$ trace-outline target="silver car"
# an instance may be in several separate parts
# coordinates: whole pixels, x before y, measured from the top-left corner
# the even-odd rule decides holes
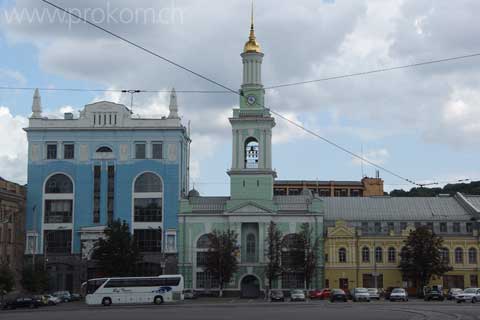
[[[478,288],[467,288],[462,292],[455,296],[455,300],[459,303],[464,302],[470,302],[475,303],[480,301],[480,289]]]
[[[373,299],[380,300],[380,293],[378,289],[376,288],[369,288],[367,289],[371,300]]]
[[[390,296],[390,301],[408,301],[408,297],[406,292],[405,289],[401,288],[394,288],[391,293]]]
[[[370,296],[369,291],[365,288],[355,288],[352,292],[352,299],[354,302],[363,301],[370,302]]]
[[[306,301],[306,297],[304,291],[302,290],[294,289],[296,290],[291,290],[290,295],[290,301]]]

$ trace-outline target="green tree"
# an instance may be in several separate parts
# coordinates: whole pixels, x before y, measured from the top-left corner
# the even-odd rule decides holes
[[[427,285],[433,276],[441,276],[453,269],[449,265],[447,261],[443,259],[440,253],[443,245],[443,239],[435,234],[426,226],[421,226],[415,230],[411,231],[408,237],[404,242],[405,244],[401,251],[400,256],[401,257],[399,267],[404,278],[414,282],[417,288],[417,295],[421,296],[423,292],[423,287]]]
[[[302,264],[302,268],[304,275],[305,280],[305,284],[306,290],[310,288],[311,281],[316,273],[321,242],[320,237],[316,235],[314,228],[308,223],[302,223],[300,232],[299,236],[302,242],[302,251],[304,252]]]
[[[21,282],[23,289],[29,292],[34,293],[41,293],[45,292],[48,288],[49,280],[48,272],[44,268],[44,263],[39,263],[34,266],[31,264],[25,265],[22,271],[22,277]]]
[[[270,290],[272,287],[272,282],[279,278],[282,272],[281,261],[282,238],[282,234],[280,230],[278,230],[277,225],[271,220],[267,231],[266,246],[266,252],[265,254],[268,262],[265,268],[265,276],[268,280],[268,286]]]
[[[3,262],[0,266],[0,296],[1,300],[0,301],[3,301],[3,296],[13,290],[15,285],[14,274],[7,264]]]
[[[225,284],[229,282],[238,268],[237,254],[238,252],[237,239],[238,235],[230,229],[225,231],[219,231],[215,230],[209,234],[209,248],[207,253],[206,266],[206,271],[210,272],[218,277],[220,290],[219,295],[221,298],[223,295],[223,291]]]
[[[119,219],[110,223],[104,232],[106,238],[102,239],[99,239],[92,254],[92,259],[96,260],[101,271],[105,276],[131,276],[135,275],[136,268],[137,264],[142,258],[137,244],[133,238],[127,223]]]

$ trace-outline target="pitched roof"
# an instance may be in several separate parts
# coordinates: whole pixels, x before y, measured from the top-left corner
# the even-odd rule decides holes
[[[450,220],[454,221],[463,220],[470,220],[471,216],[454,197],[322,197],[325,208],[325,219],[328,220],[375,220],[381,221],[386,220],[393,220],[422,221],[429,220],[433,221]]]
[[[478,195],[464,195],[464,196],[468,201],[476,210],[478,212],[480,212],[480,196]]]

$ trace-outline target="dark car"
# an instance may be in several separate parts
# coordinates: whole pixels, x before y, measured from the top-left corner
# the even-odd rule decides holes
[[[443,292],[437,289],[432,289],[434,288],[425,290],[424,299],[426,301],[436,300],[443,301],[444,299],[444,297]]]
[[[346,302],[348,301],[347,296],[344,290],[340,289],[333,289],[330,294],[330,302],[333,302],[337,301]]]
[[[447,300],[455,300],[457,295],[463,293],[463,290],[459,288],[452,288],[448,290],[447,296]]]
[[[285,300],[285,298],[282,290],[271,290],[270,295],[270,301],[273,302],[277,301],[278,302],[284,302]]]
[[[3,306],[4,309],[28,308],[37,308],[43,305],[43,303],[40,298],[36,298],[29,296],[19,296],[14,298],[13,298],[6,301],[5,302]]]
[[[76,293],[72,293],[71,296],[71,301],[78,301],[82,300],[82,296],[80,294]]]
[[[324,300],[322,299],[327,299],[330,297],[330,293],[331,293],[330,289],[324,288],[326,289],[316,289],[309,292],[309,298],[312,299],[319,299]]]

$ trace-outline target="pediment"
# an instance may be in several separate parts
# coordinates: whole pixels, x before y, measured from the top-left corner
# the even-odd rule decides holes
[[[355,228],[348,227],[344,221],[337,221],[335,227],[329,227],[327,233],[328,231],[328,237],[345,238],[350,238],[355,236]]]
[[[273,212],[269,209],[258,204],[254,202],[247,202],[233,208],[228,211],[227,213],[232,214],[259,214],[263,213],[268,214]]]

